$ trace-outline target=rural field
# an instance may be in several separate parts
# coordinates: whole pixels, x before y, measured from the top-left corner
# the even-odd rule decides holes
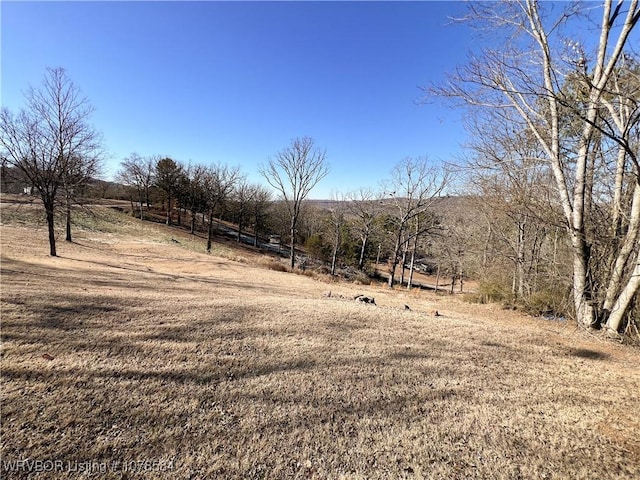
[[[640,350],[600,339],[565,323],[529,318],[493,305],[470,305],[456,298],[419,291],[393,291],[380,284],[330,283],[328,279],[278,271],[277,261],[219,244],[211,256],[202,253],[204,242],[180,231],[138,221],[105,209],[83,219],[72,244],[59,241],[57,258],[49,257],[45,226],[29,206],[3,205],[1,236],[1,478],[158,478],[469,479],[640,479]],[[377,306],[351,300],[357,293],[375,297]]]

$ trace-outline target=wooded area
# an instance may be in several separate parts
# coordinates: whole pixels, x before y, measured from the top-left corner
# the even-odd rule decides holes
[[[571,249],[573,311],[578,322],[585,327],[605,327],[614,332],[620,330],[635,306],[640,278],[640,249],[637,242],[640,220],[640,164],[638,160],[640,105],[640,72],[637,55],[632,48],[632,33],[640,17],[638,2],[604,2],[599,19],[581,3],[549,4],[527,1],[472,4],[466,21],[476,28],[494,35],[493,46],[482,48],[470,62],[451,77],[448,85],[432,89],[434,93],[459,100],[471,109],[473,123],[481,128],[483,135],[475,137],[476,162],[494,174],[501,172],[498,183],[515,196],[515,201],[539,214],[548,209],[549,214],[538,215],[543,226],[564,225]],[[516,207],[513,211],[518,231],[516,255],[522,265],[528,215]],[[589,43],[574,39],[577,29],[587,24],[597,29],[597,42]],[[544,190],[550,183],[554,187],[547,195]],[[542,199],[543,210],[535,209]]]

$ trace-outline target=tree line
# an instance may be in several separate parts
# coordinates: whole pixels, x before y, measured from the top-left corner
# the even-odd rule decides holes
[[[259,170],[272,190],[259,183],[250,183],[240,169],[223,164],[184,164],[170,158],[132,154],[121,163],[116,179],[124,187],[133,212],[142,220],[151,209],[153,199],[160,204],[167,225],[188,223],[190,233],[207,232],[207,251],[210,251],[216,224],[226,221],[237,226],[236,238],[240,242],[248,233],[252,236],[254,246],[259,246],[262,238],[275,233],[289,246],[290,267],[295,268],[300,252],[295,246],[302,243],[315,259],[330,263],[330,273],[335,275],[337,266],[353,266],[364,272],[373,260],[373,241],[379,247],[376,259],[389,260],[389,286],[395,285],[395,272],[400,264],[406,264],[406,255],[410,250],[413,260],[419,251],[419,239],[437,230],[438,223],[432,207],[449,181],[446,173],[425,158],[407,158],[398,163],[384,189],[362,189],[342,195],[337,193],[329,203],[330,207],[316,208],[306,200],[310,191],[329,172],[324,150],[315,147],[313,139],[306,137],[295,139]],[[330,249],[329,262],[325,253]]]
[[[472,136],[471,179],[480,195],[505,213],[511,234],[506,239],[515,268],[514,291],[522,297],[535,285],[529,279],[540,267],[555,274],[557,255],[550,266],[538,261],[544,253],[558,255],[558,235],[566,242],[570,273],[571,311],[581,326],[618,332],[638,316],[638,293],[640,278],[640,73],[636,47],[640,7],[637,0],[614,2],[606,0],[596,9],[582,2],[548,3],[531,0],[472,3],[464,21],[479,32],[492,31],[491,45],[475,51],[470,62],[457,70],[445,85],[430,87],[427,93],[442,96],[468,109]],[[487,213],[487,221],[493,223],[492,235],[501,235],[493,210]],[[593,41],[580,38],[593,31]]]

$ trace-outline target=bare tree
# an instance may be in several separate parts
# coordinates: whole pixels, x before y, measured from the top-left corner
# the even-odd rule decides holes
[[[555,287],[548,288],[552,281],[541,281],[541,275],[548,276],[558,264],[550,258],[541,259],[546,245],[551,241],[551,233],[557,231],[555,227],[562,227],[562,212],[558,204],[553,178],[547,163],[541,160],[543,153],[528,129],[516,130],[513,126],[517,124],[507,113],[488,110],[475,115],[469,122],[468,128],[472,138],[467,146],[474,153],[463,171],[469,180],[467,190],[478,195],[476,201],[476,214],[482,213],[488,225],[491,238],[485,236],[485,247],[492,245],[497,255],[512,265],[501,265],[499,278],[487,278],[495,272],[485,267],[482,271],[484,279],[495,285],[506,279],[504,272],[512,266],[511,295],[516,302],[528,304],[533,297],[540,296],[542,286],[548,292],[547,299],[564,296],[564,288],[557,288],[569,279],[554,277]],[[565,316],[570,312],[553,312]],[[493,262],[501,261],[494,257]]]
[[[260,168],[260,172],[270,185],[278,191],[285,203],[290,221],[290,262],[291,268],[295,268],[295,256],[296,234],[299,219],[303,201],[307,198],[310,192],[329,172],[329,167],[326,161],[326,151],[314,146],[314,139],[307,137],[293,139],[291,145],[281,151],[273,158],[268,161],[267,165]]]
[[[611,100],[624,93],[635,112],[638,98],[616,89],[616,78],[629,47],[631,35],[640,18],[640,7],[637,0],[614,2],[607,0],[598,8],[582,3],[545,3],[534,0],[521,0],[510,2],[495,2],[473,5],[468,19],[481,28],[490,28],[494,37],[502,32],[506,41],[496,49],[487,48],[453,76],[447,88],[436,89],[436,93],[462,99],[466,105],[492,109],[496,112],[516,112],[519,119],[515,130],[527,129],[539,145],[553,177],[573,253],[573,303],[578,323],[586,327],[606,326],[610,331],[619,331],[640,285],[640,249],[638,240],[640,219],[640,166],[637,156],[637,146],[625,134],[638,120],[638,115],[619,115],[625,102]],[[610,247],[600,245],[592,227],[602,206],[602,188],[596,182],[614,182],[606,173],[611,165],[602,155],[611,141],[621,147],[614,171],[628,175],[632,201],[626,203],[627,234]],[[598,39],[590,43],[563,36],[563,31],[573,23],[597,25]],[[597,268],[597,248],[612,248],[610,257],[615,259],[615,269]],[[603,299],[602,286],[608,285],[610,291]],[[605,201],[618,210],[621,203]],[[611,217],[622,218],[614,210]]]
[[[409,276],[407,282],[407,289],[410,290],[413,284],[413,277],[416,266],[416,258],[419,253],[419,249],[423,250],[422,245],[425,239],[437,234],[439,235],[442,228],[440,225],[440,215],[436,215],[434,207],[426,210],[413,218],[410,226],[410,230],[412,237],[404,249],[410,254],[409,265]],[[404,272],[405,266],[403,261],[402,269],[403,269],[402,277],[404,282]]]
[[[348,193],[346,197],[347,204],[347,208],[354,218],[352,225],[354,232],[360,239],[360,251],[358,259],[358,269],[363,271],[365,262],[365,255],[371,236],[376,233],[382,208],[381,195],[370,189],[362,188],[356,191]]]
[[[195,234],[196,230],[198,213],[204,215],[207,204],[206,192],[204,186],[208,170],[204,165],[197,164],[195,165],[188,165],[185,171],[186,186],[184,194],[185,198],[185,202],[191,214],[190,229],[190,234]],[[204,226],[204,218],[203,223]]]
[[[54,222],[55,207],[61,190],[66,188],[67,199],[71,193],[74,184],[81,179],[86,180],[88,173],[95,174],[98,166],[97,160],[101,149],[101,135],[88,123],[93,110],[86,98],[82,96],[80,90],[68,77],[63,68],[49,68],[39,89],[29,88],[25,96],[27,106],[15,116],[4,107],[0,115],[0,140],[3,152],[2,156],[7,159],[8,164],[19,169],[37,191],[43,203],[48,227],[50,255],[57,256]]]
[[[412,231],[409,227],[416,222],[417,217],[426,213],[433,204],[436,198],[441,194],[448,182],[448,176],[446,171],[430,164],[426,158],[412,158],[408,157],[399,162],[394,168],[390,178],[385,185],[386,196],[390,197],[394,210],[394,227],[392,232],[394,236],[394,247],[389,260],[389,271],[388,286],[393,287],[398,263],[402,260],[404,270],[404,261],[408,246],[414,237],[423,234],[433,226],[428,223]]]
[[[149,188],[153,185],[157,160],[152,157],[142,157],[135,152],[121,162],[121,166],[116,175],[116,180],[124,185],[128,188],[133,209],[133,194],[135,191],[139,210],[139,216],[141,220],[144,219],[143,208],[145,201],[149,209]]]
[[[209,214],[208,227],[207,244],[206,251],[210,253],[211,249],[213,236],[213,225],[214,215],[217,208],[221,207],[231,194],[240,176],[240,171],[238,167],[232,167],[222,164],[216,164],[207,168],[203,178],[202,186],[207,209]]]
[[[331,194],[332,203],[328,212],[328,224],[330,232],[330,242],[332,251],[331,256],[331,263],[330,272],[333,277],[335,275],[338,257],[341,250],[343,239],[343,232],[346,226],[346,221],[347,205],[345,196],[338,193]]]
[[[238,226],[238,232],[237,241],[240,242],[242,241],[243,230],[246,225],[246,220],[249,214],[249,208],[256,190],[247,180],[245,176],[244,177],[239,178],[235,188],[233,196],[235,200],[236,208],[236,222]]]
[[[623,55],[619,67],[614,70],[610,89],[603,97],[607,118],[602,118],[598,124],[609,131],[604,136],[612,139],[617,153],[610,166],[614,173],[614,189],[611,195],[611,222],[610,230],[613,248],[608,254],[610,268],[602,310],[607,319],[607,325],[610,330],[618,331],[622,327],[624,315],[637,300],[640,283],[640,160],[637,155],[640,147],[640,61]],[[636,315],[636,323],[640,321]]]
[[[269,210],[272,204],[272,196],[270,191],[266,188],[258,184],[254,184],[252,188],[253,192],[251,196],[250,208],[252,213],[252,217],[254,234],[254,246],[259,247],[259,234],[264,231],[267,225],[267,221],[269,216]]]

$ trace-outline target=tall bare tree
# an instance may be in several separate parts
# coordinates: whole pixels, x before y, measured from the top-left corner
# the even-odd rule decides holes
[[[336,272],[337,263],[344,238],[344,231],[347,225],[347,218],[346,220],[347,208],[346,197],[339,193],[333,193],[331,196],[332,203],[328,210],[327,220],[329,229],[329,234],[331,249],[331,262],[330,272],[333,277]]]
[[[381,195],[368,188],[362,188],[356,191],[346,194],[347,208],[354,219],[351,224],[354,232],[360,239],[360,251],[358,259],[358,269],[363,271],[365,262],[365,256],[371,236],[376,233],[379,225],[380,214],[382,210]]]
[[[430,164],[426,157],[416,158],[407,157],[398,163],[392,171],[390,179],[385,182],[385,193],[392,203],[394,212],[394,227],[392,233],[394,237],[394,247],[389,260],[389,271],[388,284],[390,288],[394,286],[396,270],[399,262],[404,259],[408,247],[415,236],[420,236],[429,230],[433,225],[428,222],[420,226],[416,221],[419,216],[424,215],[431,207],[448,183],[448,175],[445,170]],[[411,230],[410,225],[418,225],[417,229]]]
[[[638,97],[616,89],[616,80],[640,17],[638,0],[612,2],[606,0],[596,9],[593,4],[575,2],[559,3],[521,0],[472,4],[468,20],[483,29],[491,29],[494,38],[502,32],[505,41],[495,48],[486,48],[455,74],[446,88],[436,89],[436,93],[462,99],[466,105],[518,114],[517,130],[527,129],[538,143],[553,177],[573,253],[573,303],[578,323],[586,327],[606,326],[609,331],[619,331],[637,294],[640,283],[640,249],[638,239],[640,216],[640,164],[637,157],[637,143],[624,134],[639,120],[637,114],[615,118],[626,101],[636,111]],[[610,142],[621,146],[613,170],[627,176],[632,200],[626,203],[627,232],[616,244],[605,246],[599,243],[592,228],[604,203],[613,206],[612,217],[620,218],[620,203],[602,198],[602,181],[613,185],[615,180],[606,174],[612,164],[605,157]],[[583,42],[563,34],[572,27],[586,33],[585,24],[597,26],[597,38]],[[613,269],[597,268],[597,248],[611,249],[609,257],[615,259]],[[621,96],[611,92],[623,94],[625,102],[610,100]]]
[[[186,187],[184,193],[186,205],[190,211],[191,215],[190,228],[190,233],[195,234],[196,230],[198,213],[204,215],[207,204],[206,192],[204,186],[208,170],[205,165],[197,164],[193,165],[189,164],[185,170]],[[204,218],[203,223],[204,226]]]
[[[610,167],[614,172],[613,192],[611,196],[611,217],[610,230],[613,247],[609,253],[609,281],[606,287],[605,297],[602,309],[608,320],[607,326],[612,330],[621,329],[625,313],[636,303],[636,312],[640,312],[640,307],[637,303],[638,292],[640,288],[640,163],[639,155],[640,149],[640,63],[637,58],[625,55],[614,72],[609,90],[603,97],[607,118],[602,118],[599,124],[609,131],[604,135],[611,140],[617,153]]]
[[[329,167],[326,161],[326,151],[315,146],[313,138],[303,137],[292,140],[291,145],[281,151],[264,166],[260,168],[260,172],[270,185],[278,191],[285,203],[290,221],[290,267],[295,268],[295,256],[296,232],[303,202],[307,197],[312,189],[329,173]]]
[[[540,160],[543,153],[528,129],[518,131],[514,127],[517,123],[506,113],[489,110],[474,115],[467,125],[472,137],[467,146],[473,153],[465,169],[469,183],[465,189],[479,196],[475,199],[476,214],[482,213],[483,218],[487,221],[491,238],[485,237],[485,246],[491,245],[499,256],[512,264],[511,295],[516,302],[527,304],[534,297],[541,295],[540,286],[548,290],[550,299],[565,290],[561,287],[568,279],[550,278],[541,281],[541,274],[549,277],[557,263],[550,258],[542,258],[543,249],[562,224],[562,211],[558,205],[552,174],[546,162]],[[483,281],[496,284],[492,269],[483,268]],[[504,273],[510,266],[500,265],[500,279],[506,279]],[[494,256],[493,261],[500,263],[500,259]],[[555,312],[565,316],[568,312]],[[555,287],[549,288],[553,280]]]
[[[216,209],[222,207],[224,203],[230,196],[236,184],[240,177],[240,171],[238,167],[232,167],[222,164],[216,164],[208,167],[203,176],[202,186],[207,210],[209,214],[206,252],[211,252],[213,233],[213,222]]]
[[[129,189],[129,193],[133,209],[133,193],[137,199],[140,220],[144,219],[143,208],[145,201],[149,209],[149,191],[155,180],[155,167],[158,160],[153,157],[142,157],[135,152],[121,162],[120,168],[116,175],[116,180],[124,185]]]
[[[254,184],[252,188],[253,191],[251,197],[250,208],[252,215],[254,234],[254,246],[259,247],[259,234],[264,231],[267,225],[267,221],[269,217],[269,213],[272,203],[272,196],[270,190],[259,184]]]
[[[233,197],[235,201],[236,211],[236,222],[238,226],[238,231],[237,242],[242,242],[243,229],[245,228],[247,219],[249,215],[249,209],[250,205],[253,200],[253,196],[255,192],[254,186],[248,182],[247,178],[244,176],[240,178],[234,188]]]
[[[101,136],[89,123],[93,109],[78,87],[71,81],[63,68],[48,68],[40,88],[29,87],[25,95],[26,105],[16,116],[4,107],[0,115],[0,145],[8,164],[19,169],[37,191],[43,203],[48,227],[50,255],[56,257],[55,218],[55,208],[61,192],[66,188],[65,193],[68,199],[76,182],[86,180],[88,173],[97,174],[98,160],[101,149]]]

